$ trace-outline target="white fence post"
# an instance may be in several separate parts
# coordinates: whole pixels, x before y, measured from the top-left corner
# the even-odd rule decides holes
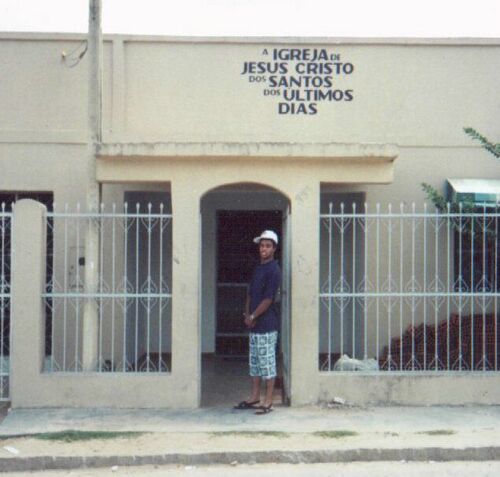
[[[83,320],[82,364],[84,371],[96,371],[98,359],[98,339],[99,334],[98,315],[98,309],[97,304],[94,298],[87,298],[84,303]],[[97,293],[99,277],[99,255],[98,251],[99,245],[99,233],[95,221],[89,219],[85,240],[85,276],[84,280],[85,292],[90,295]]]
[[[19,201],[15,204],[13,216],[12,249],[12,263],[11,298],[12,302],[11,313],[11,401],[13,407],[17,407],[18,402],[23,399],[23,392],[31,387],[27,384],[42,372],[45,350],[45,310],[42,296],[45,285],[46,263],[46,208],[38,202],[28,199]]]
[[[0,401],[10,401],[9,385],[10,359],[8,348],[8,344],[10,341],[10,334],[6,326],[10,319],[10,279],[8,270],[10,270],[10,248],[8,244],[11,231],[11,216],[10,212],[6,212],[6,203],[0,204]]]

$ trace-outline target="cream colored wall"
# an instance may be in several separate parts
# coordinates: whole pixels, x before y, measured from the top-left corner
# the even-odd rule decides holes
[[[213,44],[125,42],[125,68],[127,105],[126,112],[127,137],[134,141],[267,141],[376,142],[423,146],[442,146],[471,145],[461,130],[463,126],[472,125],[490,135],[497,134],[493,120],[497,117],[498,91],[496,78],[500,65],[498,47],[417,45],[362,45],[323,43],[302,46],[327,49],[329,53],[338,53],[343,61],[353,62],[355,70],[351,75],[334,79],[336,87],[355,90],[352,102],[319,103],[316,116],[278,115],[276,99],[263,96],[263,85],[249,82],[241,73],[244,61],[264,61],[269,58],[261,54],[265,48],[298,48],[298,44],[250,43],[229,44],[222,42]]]
[[[39,297],[45,287],[45,208],[35,201],[25,200],[19,202],[14,213],[13,226],[13,245],[17,253],[13,256],[12,269],[12,313],[16,318],[13,322],[11,376],[11,404],[13,408],[32,407],[122,407],[126,408],[193,407],[198,406],[198,395],[190,389],[186,389],[186,380],[182,373],[175,375],[167,375],[155,373],[43,373],[45,324],[44,307]]]
[[[72,210],[75,210],[77,201],[81,200],[85,193],[85,183],[81,180],[86,174],[82,158],[85,152],[85,146],[77,144],[53,144],[29,142],[23,144],[12,142],[0,142],[0,190],[18,192],[52,192],[56,206],[63,212],[65,203],[70,203]],[[76,318],[75,309],[72,305],[67,308],[68,321],[64,324],[63,309],[63,302],[57,298],[53,303],[54,322],[53,331],[53,355],[56,362],[62,367],[64,361],[67,368],[73,366],[74,358],[74,352],[64,360],[63,355],[64,328],[66,331],[66,342],[71,350],[75,350],[76,330]],[[54,232],[57,237],[53,262],[54,280],[61,285],[66,281],[70,282],[69,271],[70,266],[74,264],[73,259],[74,254],[72,250],[68,250],[68,256],[65,263],[62,242],[64,235],[64,225],[62,220],[56,224]],[[76,229],[73,222],[67,230],[68,241],[72,246],[76,246]],[[80,240],[83,246],[83,232]],[[54,291],[61,291],[59,287]]]
[[[3,72],[0,79],[0,137],[3,141],[28,143],[34,141],[55,143],[64,142],[85,142],[87,123],[87,56],[83,56],[82,60],[76,64],[78,56],[85,48],[84,38],[44,35],[15,35],[2,34],[0,38],[0,55]],[[110,42],[105,42],[103,66],[105,71],[103,112],[103,120],[109,125],[111,118],[111,96],[112,87]],[[66,61],[62,58],[66,53]]]
[[[365,192],[368,203],[421,202],[424,197],[419,185],[423,180],[443,189],[445,177],[500,177],[500,163],[477,146],[461,131],[463,126],[472,126],[497,141],[500,95],[496,82],[500,65],[499,40],[415,43],[410,40],[390,42],[319,40],[191,40],[145,39],[115,36],[107,38],[104,51],[104,139],[108,142],[139,142],[154,155],[155,141],[238,143],[257,142],[307,143],[391,143],[398,146],[400,155],[394,166],[394,182],[390,185],[354,185],[371,179],[368,166],[348,160],[320,164],[319,159],[282,160],[259,163],[245,157],[216,160],[212,158],[185,158],[172,172],[160,156],[141,163],[139,158],[103,169],[102,181],[154,182],[176,180],[174,203],[193,219],[174,229],[174,241],[198,228],[199,199],[210,187],[250,179],[286,190],[298,206],[298,214],[292,209],[294,231],[317,227],[320,181],[334,191]],[[86,59],[72,67],[61,58],[64,50],[74,61],[81,49],[83,36],[74,35],[0,34],[0,62],[9,73],[0,76],[0,190],[54,190],[56,203],[85,201]],[[337,84],[354,90],[354,101],[343,103],[321,103],[315,116],[279,116],[276,100],[263,95],[261,86],[251,83],[240,74],[245,61],[260,60],[263,49],[300,47],[326,48],[354,64],[354,73]],[[318,384],[313,376],[317,362],[318,328],[292,321],[296,333],[305,334],[302,344],[309,343],[310,361],[291,363],[297,376],[307,376],[296,390],[297,402],[307,402],[314,398]],[[196,237],[173,252],[187,258],[189,273],[174,264],[174,292],[185,298],[185,289],[197,281],[198,262],[187,252],[198,243]],[[193,301],[179,305],[172,313],[187,317],[187,322],[173,321],[173,333],[181,342],[199,332],[196,305]],[[311,277],[306,288],[295,288],[294,302],[297,312],[317,313],[317,302],[312,299],[318,287]],[[198,357],[186,348],[176,353],[174,341],[174,368],[195,377],[199,375]],[[311,275],[317,272],[319,257],[313,254],[304,263],[297,254],[294,267]],[[199,391],[197,381],[180,381],[185,393],[193,392],[192,404],[198,401]],[[308,250],[305,236],[296,236],[292,247]],[[292,357],[304,352],[295,345]],[[207,337],[203,349],[210,349]]]
[[[422,147],[470,147],[471,143],[462,131],[462,126],[471,125],[494,138],[498,99],[496,73],[500,67],[499,44],[498,40],[414,43],[410,40],[383,43],[328,40],[255,40],[247,39],[194,41],[178,39],[142,38],[113,36],[106,38],[104,52],[104,124],[105,140],[148,141],[227,141],[375,142]],[[83,48],[84,37],[76,35],[10,34],[0,34],[0,57],[7,73],[0,80],[0,137],[28,141],[43,136],[51,142],[85,139],[86,118],[87,56],[71,68]],[[278,115],[276,99],[263,95],[263,83],[250,83],[242,73],[244,61],[266,61],[263,50],[271,52],[273,48],[325,48],[328,52],[340,55],[340,60],[354,64],[354,73],[335,79],[335,87],[353,90],[354,100],[349,102],[319,102],[316,116]]]
[[[181,366],[169,376],[117,374],[107,373],[57,374],[41,373],[43,358],[44,311],[39,298],[44,287],[45,251],[44,216],[43,207],[33,201],[20,202],[14,217],[14,245],[18,253],[13,257],[12,304],[13,314],[22,318],[14,322],[13,349],[17,350],[12,359],[12,404],[13,408],[34,407],[178,407],[196,407],[200,401],[196,391],[196,370],[186,373],[193,364],[193,338],[176,352],[190,358],[191,363],[180,362]],[[318,399],[329,401],[340,392],[348,401],[364,405],[369,404],[462,404],[466,403],[498,404],[498,375],[479,373],[475,374],[465,373],[451,376],[429,373],[412,376],[396,373],[368,376],[356,374],[318,374],[307,365],[314,356],[314,341],[317,337],[316,329],[309,321],[294,319],[292,331],[302,339],[295,341],[294,355],[304,359],[295,361],[294,375],[300,380],[295,386],[296,403],[314,402]],[[316,252],[295,236],[293,265],[307,275],[305,289],[295,286],[293,292],[296,318],[312,310],[317,303],[308,303],[308,296],[314,281],[309,280],[307,272],[314,266]],[[295,227],[307,225],[304,220],[310,207],[314,207],[314,201],[309,203],[307,195],[301,194],[301,200],[295,203]],[[183,316],[183,325],[188,331],[196,328],[194,320],[196,309],[187,306],[188,315]],[[176,259],[183,261],[193,255],[188,248],[181,252],[182,244]],[[183,224],[176,237],[175,241],[182,237]],[[190,245],[196,245],[196,240],[192,240]],[[191,274],[189,267],[184,273]],[[303,256],[309,250],[311,255]],[[180,338],[179,349],[183,342]]]
[[[366,186],[368,202],[423,200],[419,182],[427,181],[441,188],[447,176],[500,177],[500,164],[465,136],[461,127],[471,125],[494,139],[497,133],[499,94],[495,77],[500,65],[499,41],[412,44],[411,40],[391,43],[322,41],[258,40],[172,40],[156,38],[146,39],[114,36],[106,38],[104,52],[104,137],[106,141],[146,142],[151,141],[249,141],[391,143],[398,144],[400,156],[395,165],[395,177],[392,186]],[[86,120],[87,56],[71,68],[83,48],[83,35],[4,34],[0,35],[0,60],[8,73],[0,78],[0,185],[4,190],[46,187],[55,190],[67,190],[69,202],[84,201],[83,167]],[[321,103],[315,116],[279,116],[275,99],[263,96],[262,87],[248,81],[241,73],[244,61],[261,60],[263,49],[293,47],[324,48],[355,64],[354,73],[341,80],[341,85],[354,89],[354,101],[342,103]],[[77,179],[77,188],[70,185]]]
[[[395,372],[374,374],[346,373],[321,373],[319,380],[319,400],[323,402],[330,402],[336,397],[340,396],[353,404],[361,406],[374,405],[433,406],[446,404],[451,405],[497,405],[500,400],[500,376],[496,373],[459,373],[447,374],[430,372],[408,374]]]
[[[66,203],[70,204],[70,210],[76,211],[76,203],[85,195],[85,183],[81,178],[87,176],[82,158],[86,147],[78,144],[56,144],[58,145],[33,142],[24,144],[12,143],[0,143],[0,191],[40,192],[52,192],[57,209],[62,212]],[[53,356],[57,366],[71,368],[74,364],[77,321],[75,308],[71,303],[67,306],[67,320],[65,321],[63,311],[63,300],[55,299],[53,303]],[[64,221],[60,220],[56,223],[54,231],[56,238],[53,262],[53,278],[57,284],[54,291],[62,291],[60,287],[66,282],[71,289],[70,267],[74,265],[76,257],[75,248],[77,243],[75,222],[69,223],[66,232],[69,245],[67,257],[63,253]],[[64,339],[71,352],[65,359],[63,349]],[[80,246],[83,247],[84,228],[81,227]],[[59,180],[62,176],[66,180]],[[80,321],[82,312],[80,309]]]
[[[394,180],[390,186],[378,185],[352,186],[351,190],[361,190],[366,191],[366,200],[373,208],[378,201],[383,207],[390,203],[399,206],[402,201],[406,207],[411,207],[412,201],[421,206],[426,198],[421,186],[421,182],[427,182],[445,194],[445,179],[455,177],[482,178],[500,178],[500,162],[485,150],[472,147],[463,147],[455,146],[450,148],[430,147],[400,147],[398,160],[394,162]],[[490,136],[495,138],[495,133]]]
[[[85,175],[85,166],[82,159],[86,146],[75,144],[42,144],[34,142],[21,143],[13,141],[4,143],[0,142],[0,190],[7,191],[46,191],[53,192],[56,203],[61,204],[68,202],[74,204],[84,196],[85,190],[85,183],[82,179]]]
[[[112,36],[106,38],[104,52],[104,141],[149,142],[154,141],[313,142],[394,143],[400,148],[401,158],[396,164],[396,177],[392,187],[374,188],[369,202],[385,200],[385,195],[399,200],[401,190],[408,192],[405,175],[411,174],[410,188],[420,200],[417,183],[426,180],[441,186],[445,177],[454,174],[480,176],[500,174],[498,162],[481,160],[484,156],[463,132],[462,127],[471,125],[494,139],[497,133],[499,95],[496,78],[500,66],[499,41],[411,44],[411,40],[385,43],[317,40],[251,40],[247,39],[194,41]],[[8,73],[0,78],[0,161],[8,160],[8,146],[16,143],[25,157],[31,144],[46,143],[52,156],[59,156],[60,144],[81,144],[85,142],[86,117],[87,57],[71,68],[83,48],[83,35],[0,34],[0,60]],[[338,81],[338,87],[354,89],[354,101],[318,104],[318,114],[311,116],[277,114],[277,100],[263,95],[263,85],[252,83],[241,72],[245,61],[261,61],[264,48],[323,48],[354,64],[354,72]],[[26,184],[39,176],[29,177],[15,162],[4,181],[10,182],[21,173]],[[43,168],[48,175],[61,168],[52,160],[53,168]],[[426,164],[433,158],[432,174]],[[53,180],[54,187],[61,187],[60,180]],[[480,159],[472,165],[471,155]]]

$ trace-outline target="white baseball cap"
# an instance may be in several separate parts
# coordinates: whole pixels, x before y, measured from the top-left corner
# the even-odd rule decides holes
[[[266,230],[262,232],[260,236],[254,238],[253,241],[255,243],[259,243],[263,239],[272,240],[277,246],[278,242],[278,238],[277,234],[273,231],[269,230]]]

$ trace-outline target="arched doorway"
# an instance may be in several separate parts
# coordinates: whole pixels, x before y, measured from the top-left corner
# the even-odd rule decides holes
[[[279,344],[279,375],[277,381],[275,403],[287,401],[287,387],[289,372],[289,302],[288,284],[290,252],[287,245],[289,238],[288,230],[290,207],[288,198],[276,189],[259,184],[239,183],[218,187],[207,192],[201,199],[201,221],[202,225],[201,250],[201,353],[202,363],[201,400],[202,406],[229,406],[245,398],[249,391],[250,381],[248,377],[248,332],[243,322],[243,314],[248,282],[258,260],[257,249],[251,240],[265,229],[272,229],[278,234],[280,242],[275,256],[282,268],[283,280],[278,306],[281,316],[281,326]]]

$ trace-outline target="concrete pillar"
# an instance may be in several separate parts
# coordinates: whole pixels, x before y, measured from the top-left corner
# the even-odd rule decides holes
[[[35,381],[42,371],[45,353],[45,306],[41,295],[44,291],[46,278],[46,208],[38,202],[28,199],[24,199],[15,204],[13,220],[12,245],[11,312],[11,370],[10,381],[12,406],[16,407],[18,402],[26,388],[25,384]]]
[[[112,79],[113,83],[112,92],[112,104],[111,133],[113,137],[112,142],[120,142],[124,141],[126,113],[126,106],[127,102],[125,84],[126,80],[125,65],[125,50],[123,38],[114,38],[112,44]]]
[[[320,183],[303,184],[291,199],[291,300],[291,405],[300,405],[314,403],[318,401],[319,381],[318,361],[319,335],[318,291],[319,287],[319,225]]]
[[[99,186],[96,179],[96,155],[102,140],[102,34],[101,25],[102,7],[101,0],[89,0],[88,60],[89,64],[88,79],[88,127],[87,150],[87,186],[86,199],[88,212],[97,213],[99,209]],[[86,300],[83,319],[82,360],[83,369],[87,371],[95,371],[97,367],[98,323],[97,303],[93,300]],[[99,244],[98,235],[98,229],[95,221],[90,221],[87,230],[85,238],[85,278],[84,285],[86,294],[96,294],[98,286],[98,267],[99,261],[98,248]]]
[[[172,280],[172,373],[178,383],[182,383],[176,391],[186,397],[185,407],[199,407],[201,396],[200,386],[201,368],[201,358],[200,354],[201,338],[199,314],[200,300],[200,276],[199,272],[200,256],[200,196],[184,183],[180,181],[172,183],[172,211],[173,215],[172,230],[173,247]]]

